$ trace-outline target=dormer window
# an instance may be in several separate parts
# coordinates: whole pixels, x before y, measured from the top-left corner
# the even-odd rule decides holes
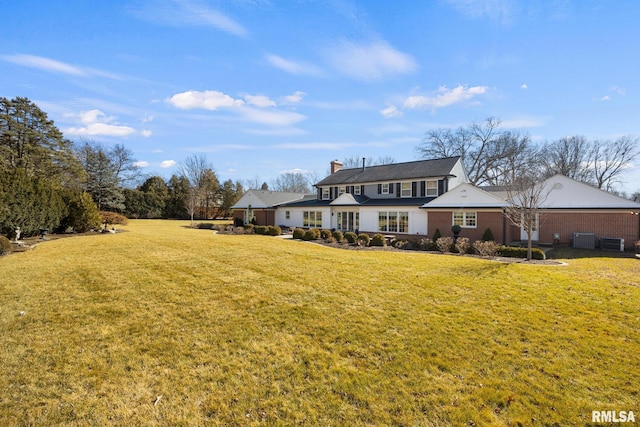
[[[401,197],[412,197],[412,183],[410,182],[402,182],[401,185]]]
[[[338,196],[340,196],[346,192],[346,187],[344,186],[340,186],[338,190]]]
[[[356,185],[353,190],[354,190],[353,193],[355,195],[361,195],[361,187],[358,185]]]
[[[438,181],[434,180],[430,180],[432,181],[426,181],[426,196],[438,196]]]
[[[322,189],[322,200],[329,200],[330,198],[330,189],[329,187],[325,187],[323,188]]]
[[[381,194],[389,194],[390,183],[383,183],[381,187]]]

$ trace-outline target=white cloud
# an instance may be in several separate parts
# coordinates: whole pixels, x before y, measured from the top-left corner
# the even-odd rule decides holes
[[[301,91],[297,91],[290,95],[286,96],[282,97],[282,98],[281,102],[285,104],[297,104],[301,102],[303,98],[306,93]]]
[[[244,98],[248,105],[253,105],[259,107],[273,107],[277,104],[266,96],[262,95],[245,95]]]
[[[306,116],[295,112],[286,111],[270,110],[267,111],[253,108],[246,107],[239,110],[239,111],[248,121],[272,126],[290,126],[306,119]]]
[[[202,92],[196,91],[188,91],[176,94],[165,101],[176,107],[182,109],[196,109],[196,108],[216,111],[220,108],[230,108],[244,106],[244,101],[230,97],[230,96],[218,91],[206,91]]]
[[[74,76],[86,77],[96,76],[119,80],[123,77],[104,71],[85,67],[80,67],[49,58],[26,54],[16,54],[14,55],[6,55],[0,56],[3,60],[27,67],[39,69],[47,72],[58,73]]]
[[[441,108],[468,101],[479,95],[486,93],[488,89],[486,86],[476,86],[468,88],[464,86],[460,85],[450,90],[443,86],[438,89],[434,96],[414,95],[407,98],[404,102],[403,107],[406,109],[428,108],[435,109]]]
[[[381,80],[388,76],[413,72],[418,67],[412,57],[397,50],[384,41],[377,41],[367,44],[358,44],[347,41],[343,41],[325,51],[327,59],[334,69],[356,80],[371,81]]]
[[[618,95],[623,96],[626,94],[626,89],[618,86],[612,86],[611,88],[610,86],[610,91],[611,91]]]
[[[199,1],[191,1],[187,0],[170,2],[158,0],[143,0],[142,5],[137,8],[132,8],[133,13],[140,18],[166,25],[180,26],[184,25],[191,26],[201,26],[212,27],[224,32],[241,37],[247,37],[248,33],[247,29],[241,24],[224,14],[216,10],[211,8]]]
[[[134,162],[134,166],[140,167],[141,168],[148,167],[150,165],[149,162],[145,161],[136,161],[138,162]]]
[[[525,83],[524,83],[519,87],[522,89],[528,89],[528,85]]]
[[[163,168],[170,168],[176,165],[176,162],[173,160],[165,160],[160,163],[160,167]]]
[[[610,101],[611,99],[611,97],[607,95],[606,95],[602,97],[598,100],[603,101]]]
[[[17,54],[15,55],[3,55],[2,59],[9,62],[28,67],[40,69],[46,71],[66,74],[78,76],[87,76],[87,73],[81,68],[55,60],[38,56],[23,54]]]
[[[278,173],[280,174],[297,174],[304,175],[310,173],[310,172],[311,171],[298,168],[294,168],[296,169],[287,170],[283,170]]]
[[[148,130],[142,130],[141,133],[142,136],[146,138],[150,137],[152,135],[152,131]]]
[[[75,117],[84,126],[72,127],[62,130],[66,134],[81,136],[106,136],[125,137],[135,133],[136,131],[133,127],[115,124],[110,124],[115,118],[107,116],[101,111],[97,109],[93,109],[73,115],[67,115],[67,117]]]
[[[399,117],[403,115],[403,112],[399,110],[396,106],[388,106],[387,108],[380,110],[381,115],[385,118],[388,118]]]
[[[267,61],[273,66],[277,68],[290,74],[299,75],[320,76],[323,74],[321,69],[314,65],[306,63],[298,62],[286,59],[274,54],[270,54],[266,56]]]

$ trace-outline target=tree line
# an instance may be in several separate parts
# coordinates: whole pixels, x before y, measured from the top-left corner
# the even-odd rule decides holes
[[[118,212],[130,218],[213,218],[229,214],[230,208],[243,193],[243,184],[230,180],[220,183],[213,167],[205,158],[196,156],[187,159],[180,169],[181,174],[175,174],[167,181],[158,176],[147,177],[141,185],[134,185],[144,179],[131,151],[119,143],[110,147],[85,139],[74,142],[64,137],[62,133],[40,108],[27,98],[18,97],[14,99],[0,98],[0,234],[11,237],[19,226],[22,236],[36,235],[42,229],[61,231],[72,229],[79,232],[100,228],[102,221],[101,212]],[[197,160],[202,167],[198,180],[189,174],[189,165]]]
[[[476,185],[512,185],[525,177],[529,180],[534,181],[547,178],[556,174],[561,174],[607,191],[614,191],[628,169],[640,155],[640,146],[638,137],[627,135],[612,139],[589,139],[580,135],[568,136],[550,142],[534,143],[529,135],[501,128],[501,120],[494,117],[490,117],[482,122],[470,124],[453,129],[447,128],[435,129],[427,132],[422,142],[417,148],[418,154],[424,158],[436,158],[461,156],[470,182]]]

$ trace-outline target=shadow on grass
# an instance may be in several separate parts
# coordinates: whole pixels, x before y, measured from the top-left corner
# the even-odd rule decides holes
[[[632,252],[627,252],[611,251],[596,249],[578,249],[566,247],[561,248],[554,248],[546,251],[546,255],[547,259],[567,259],[590,258],[634,258],[635,254]]]

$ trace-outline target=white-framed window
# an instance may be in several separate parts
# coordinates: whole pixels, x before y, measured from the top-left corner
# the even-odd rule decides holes
[[[345,193],[346,191],[346,187],[344,186],[340,186],[338,189],[338,196],[339,196]]]
[[[460,211],[458,212],[453,212],[452,225],[458,225],[464,228],[477,228],[477,212],[471,211]]]
[[[361,187],[362,186],[358,185],[354,187],[354,195],[361,195]]]
[[[303,211],[303,226],[305,227],[318,228],[322,227],[322,211]]]
[[[390,184],[388,183],[382,183],[381,186],[381,193],[384,194],[389,194],[390,190]]]
[[[330,188],[328,187],[323,187],[322,190],[322,200],[329,200],[330,198]]]
[[[383,232],[388,232],[407,233],[409,228],[409,217],[408,212],[383,211],[379,211],[378,216],[379,216],[378,220],[379,224],[378,227],[378,231]]]
[[[288,211],[285,211],[285,217],[288,221],[290,218],[290,211],[286,210]]]
[[[412,183],[410,182],[402,182],[401,185],[401,197],[412,197]]]
[[[434,180],[430,180],[432,181],[426,181],[426,196],[438,196],[438,181]]]

